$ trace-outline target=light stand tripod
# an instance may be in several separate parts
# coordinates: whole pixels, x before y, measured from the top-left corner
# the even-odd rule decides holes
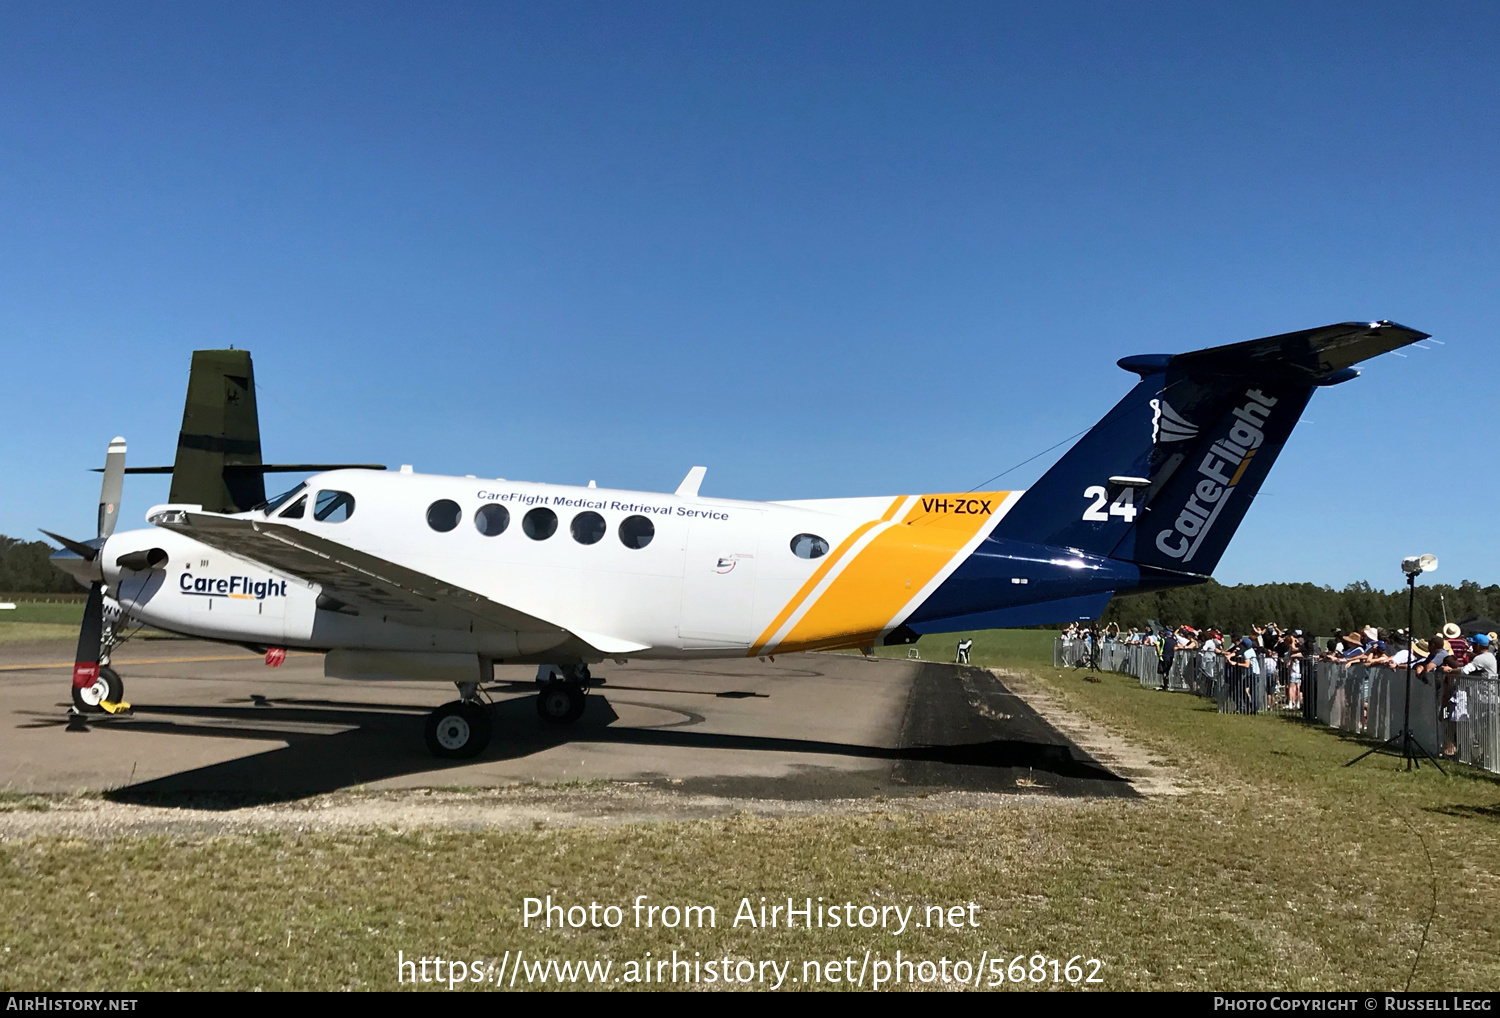
[[[1438,761],[1411,733],[1410,724],[1411,683],[1415,651],[1414,624],[1414,593],[1416,577],[1422,572],[1437,568],[1436,556],[1423,555],[1405,558],[1402,564],[1407,580],[1409,591],[1405,696],[1402,731],[1380,744],[1360,754],[1344,765],[1350,766],[1381,750],[1399,748],[1407,771],[1420,767],[1419,754],[1427,758],[1442,774],[1447,775]]]

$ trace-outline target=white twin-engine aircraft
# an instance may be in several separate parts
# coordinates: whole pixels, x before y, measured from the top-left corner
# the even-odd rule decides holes
[[[461,698],[432,712],[425,730],[436,755],[464,758],[484,750],[491,733],[491,717],[479,694],[497,664],[537,664],[541,717],[564,724],[582,715],[593,662],[613,660],[735,657],[912,642],[923,634],[1097,619],[1112,595],[1206,581],[1315,388],[1352,379],[1356,362],[1427,337],[1384,321],[1341,324],[1183,354],[1128,357],[1119,362],[1142,381],[1029,491],[981,491],[766,503],[703,497],[699,466],[670,494],[386,471],[375,465],[261,464],[251,359],[244,350],[195,353],[177,460],[173,468],[125,468],[123,439],[110,446],[96,540],[64,543],[53,561],[91,588],[74,676],[76,710],[119,710],[124,684],[108,663],[117,614],[161,630],[252,647],[277,664],[288,648],[324,651],[326,675],[356,680],[427,679],[456,683]],[[124,472],[173,472],[171,502],[148,511],[149,529],[112,532]],[[315,473],[279,497],[264,499],[265,472]]]

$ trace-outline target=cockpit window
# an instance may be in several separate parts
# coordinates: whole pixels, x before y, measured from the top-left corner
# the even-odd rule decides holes
[[[349,492],[330,490],[320,490],[317,494],[314,512],[314,520],[321,522],[339,523],[347,520],[354,513],[355,499]]]
[[[266,516],[270,516],[282,505],[306,487],[305,481],[285,492],[269,500],[258,507],[263,510]]]
[[[305,513],[307,499],[305,495],[300,497],[279,514],[279,518],[288,519],[302,519]]]

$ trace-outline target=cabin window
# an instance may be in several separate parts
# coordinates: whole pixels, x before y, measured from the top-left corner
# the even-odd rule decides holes
[[[279,514],[279,518],[288,519],[300,519],[304,517],[307,499],[305,495],[296,500]]]
[[[321,522],[337,523],[345,521],[352,516],[355,506],[355,499],[350,493],[332,490],[322,490],[317,493],[314,511],[314,520]]]
[[[558,520],[556,515],[550,508],[538,507],[527,512],[523,518],[523,531],[529,538],[539,541],[548,539],[554,534],[557,528]]]
[[[600,541],[608,529],[602,516],[595,512],[587,511],[576,515],[572,521],[570,527],[573,538],[580,544],[591,545]]]
[[[795,556],[805,559],[814,559],[822,557],[829,551],[829,543],[824,538],[811,534],[804,533],[795,536],[790,543],[790,548]]]
[[[485,536],[494,537],[502,533],[507,529],[510,519],[510,514],[506,507],[496,504],[486,504],[475,511],[474,524],[479,533]]]
[[[631,515],[621,522],[618,532],[621,541],[627,548],[638,549],[644,548],[649,545],[654,537],[654,524],[648,517],[637,515]]]
[[[434,531],[443,532],[449,532],[456,528],[462,516],[460,505],[448,498],[433,502],[429,507],[426,514],[428,524]]]

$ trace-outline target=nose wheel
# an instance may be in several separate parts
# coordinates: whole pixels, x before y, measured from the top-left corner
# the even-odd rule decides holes
[[[430,751],[439,758],[460,759],[473,757],[486,749],[491,736],[492,726],[489,710],[484,704],[474,700],[457,700],[439,707],[428,716],[425,728],[425,740]]]
[[[82,688],[75,686],[71,689],[74,708],[81,714],[90,714],[113,713],[108,705],[117,705],[123,702],[124,694],[123,680],[110,666],[104,665],[99,668],[98,674],[91,685]]]

